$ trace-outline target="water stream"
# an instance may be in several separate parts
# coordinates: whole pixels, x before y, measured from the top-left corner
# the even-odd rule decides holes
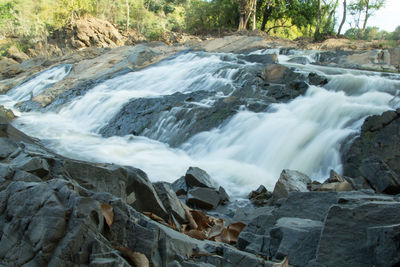
[[[315,72],[328,78],[330,82],[323,87],[310,86],[305,95],[298,97],[291,102],[272,105],[267,112],[257,113],[243,109],[221,127],[195,135],[178,148],[172,148],[161,142],[144,137],[128,135],[123,137],[114,136],[105,139],[98,132],[132,98],[160,97],[178,92],[187,93],[203,90],[214,92],[218,88],[217,98],[226,98],[241,87],[236,78],[238,73],[255,64],[247,62],[236,55],[198,52],[188,52],[149,68],[110,79],[98,85],[62,108],[57,112],[39,112],[19,113],[20,117],[14,124],[23,131],[42,140],[48,147],[59,153],[69,157],[99,162],[109,162],[142,168],[153,181],[162,180],[172,182],[184,174],[189,166],[197,166],[209,172],[213,178],[235,196],[242,196],[262,183],[271,190],[283,168],[287,168],[301,171],[318,180],[325,180],[331,168],[341,173],[342,167],[340,153],[341,146],[359,132],[364,119],[368,116],[399,107],[399,101],[395,96],[400,87],[399,75],[384,77],[379,73],[291,63],[287,62],[290,56],[280,56],[279,61],[288,66],[297,68],[299,72]],[[0,99],[0,103],[12,108],[16,102],[27,100],[38,94],[56,81],[65,78],[71,67],[61,66],[44,72],[12,90]],[[197,104],[206,106],[216,100],[215,96]],[[271,53],[275,51],[265,50],[256,53]]]

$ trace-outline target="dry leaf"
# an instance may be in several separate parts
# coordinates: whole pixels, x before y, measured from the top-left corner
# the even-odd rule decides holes
[[[114,218],[114,214],[112,206],[108,205],[109,204],[102,203],[101,206],[102,213],[106,222],[109,227],[112,225]]]
[[[187,224],[183,224],[180,231],[181,233],[185,233],[186,230],[188,226]]]
[[[224,229],[224,226],[221,224],[217,224],[212,227],[211,228],[208,233],[207,235],[208,239],[213,239],[217,236],[221,235]]]
[[[282,262],[273,264],[272,267],[289,267],[289,263],[288,256],[286,256]]]
[[[188,208],[186,206],[185,209],[185,213],[187,220],[188,218],[189,224],[190,229],[198,229],[198,227],[194,219],[190,213]]]
[[[124,257],[128,259],[137,267],[149,267],[149,261],[145,255],[141,253],[137,252],[132,252],[132,250],[128,248],[124,247],[116,247],[116,249],[120,251]]]
[[[229,230],[238,232],[238,234],[241,232],[246,225],[247,224],[245,224],[241,222],[238,222],[230,224],[227,228],[229,229]]]
[[[203,240],[207,238],[204,232],[203,232],[199,230],[193,230],[193,229],[186,232],[184,233],[191,237],[196,239]]]
[[[164,219],[151,212],[144,212],[142,213],[151,219],[159,222],[161,222],[166,223]]]
[[[191,212],[190,212],[198,227],[197,229],[202,230],[204,230],[210,227],[209,220],[209,218],[205,213],[198,210],[191,210]]]

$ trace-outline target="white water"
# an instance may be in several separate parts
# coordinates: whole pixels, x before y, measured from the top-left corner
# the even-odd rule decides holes
[[[162,143],[143,137],[132,136],[104,138],[96,134],[131,98],[160,96],[180,92],[185,93],[200,90],[213,91],[217,88],[224,88],[218,97],[229,96],[238,86],[233,80],[236,75],[250,64],[239,61],[233,54],[204,54],[186,53],[156,66],[111,79],[95,87],[82,97],[76,99],[56,113],[23,113],[15,123],[22,130],[41,139],[51,148],[64,155],[81,159],[135,166],[144,170],[152,180],[165,180],[171,182],[183,175],[189,166],[198,166],[204,169],[232,194],[238,196],[244,194],[262,184],[272,189],[282,169],[287,168],[303,171],[315,179],[321,180],[326,178],[331,168],[341,172],[341,166],[339,150],[342,143],[358,132],[366,116],[380,113],[399,106],[399,100],[393,96],[400,87],[400,81],[380,77],[380,73],[326,69],[309,65],[287,64],[299,67],[302,72],[312,71],[327,75],[330,81],[324,88],[312,86],[304,96],[297,98],[290,103],[273,105],[268,113],[255,113],[244,110],[239,112],[223,127],[196,135],[178,149],[173,149]],[[10,92],[9,96],[14,101],[29,98],[31,90],[23,85]],[[37,83],[53,75],[50,69],[30,81]],[[206,106],[212,99],[197,104]],[[21,92],[17,96],[12,92]]]

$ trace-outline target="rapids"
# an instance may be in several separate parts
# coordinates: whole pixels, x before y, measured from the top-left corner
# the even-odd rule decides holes
[[[323,180],[328,176],[330,169],[342,172],[341,155],[342,148],[358,134],[365,117],[400,107],[400,101],[396,96],[400,87],[400,76],[395,74],[384,76],[380,73],[318,66],[312,64],[304,65],[287,62],[292,57],[305,54],[300,51],[288,56],[278,56],[281,64],[296,68],[298,72],[315,72],[328,78],[329,82],[324,87],[310,86],[305,95],[296,98],[288,103],[273,104],[266,112],[254,113],[243,108],[227,122],[217,128],[195,135],[178,148],[172,148],[162,142],[141,136],[128,135],[123,137],[113,136],[105,139],[98,132],[132,98],[159,97],[179,92],[186,93],[204,90],[213,92],[218,88],[217,98],[229,97],[241,85],[235,79],[238,73],[257,63],[246,62],[237,55],[199,52],[182,53],[157,65],[116,77],[97,85],[83,96],[76,98],[56,112],[32,112],[22,113],[15,109],[15,113],[20,116],[14,123],[17,128],[41,140],[47,147],[65,156],[85,160],[130,165],[144,170],[152,181],[162,180],[172,182],[184,174],[189,166],[197,166],[205,170],[233,196],[240,197],[262,184],[271,190],[282,170],[286,168],[298,170],[308,174],[312,179]],[[68,75],[72,66],[62,65],[40,73],[24,83],[10,90],[8,94],[0,97],[0,103],[10,108],[17,102],[28,100]],[[167,135],[179,129],[179,124],[163,128],[160,123],[160,131]],[[275,53],[275,50],[259,50],[255,54]],[[305,56],[313,63],[315,55],[308,52]],[[196,104],[208,106],[215,98]]]

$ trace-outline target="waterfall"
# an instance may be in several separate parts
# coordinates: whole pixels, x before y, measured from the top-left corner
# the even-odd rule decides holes
[[[22,113],[14,124],[23,131],[40,139],[50,148],[63,155],[80,159],[129,165],[143,169],[153,181],[162,180],[171,182],[183,175],[189,166],[197,166],[209,172],[213,178],[235,196],[242,196],[262,183],[271,190],[283,168],[287,168],[301,171],[318,180],[326,179],[331,168],[340,172],[342,167],[340,152],[342,145],[358,134],[365,117],[399,107],[399,101],[394,97],[400,86],[399,76],[385,77],[378,73],[299,64],[286,62],[291,56],[280,56],[280,61],[305,73],[315,72],[328,78],[330,82],[323,87],[310,86],[305,95],[296,98],[288,103],[273,104],[266,112],[256,113],[243,109],[218,128],[195,135],[178,148],[172,148],[162,142],[141,136],[128,135],[123,137],[113,136],[105,139],[98,132],[130,99],[156,97],[178,93],[185,94],[202,90],[216,93],[213,97],[196,104],[206,107],[211,105],[215,99],[229,97],[240,85],[239,74],[257,63],[247,62],[237,55],[199,52],[188,52],[139,71],[128,73],[105,81],[65,106],[57,112],[36,112]],[[66,66],[47,70],[9,92],[10,101],[22,101],[38,94],[58,79],[62,79],[71,69]],[[180,125],[170,125],[166,132],[179,130]],[[273,51],[265,50],[254,53],[262,55]],[[168,125],[168,113],[163,121]],[[298,51],[294,56],[302,55]]]

